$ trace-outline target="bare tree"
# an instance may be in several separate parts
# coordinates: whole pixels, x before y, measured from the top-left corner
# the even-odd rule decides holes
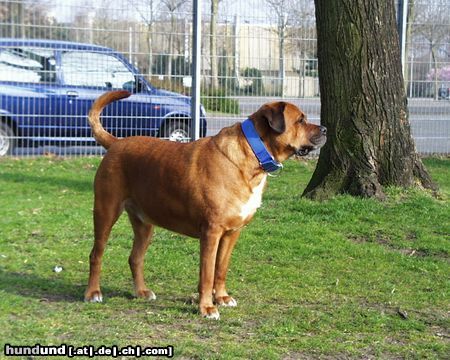
[[[436,0],[432,2],[419,2],[415,4],[416,23],[414,34],[420,37],[427,42],[429,46],[432,64],[430,67],[430,72],[434,68],[434,96],[437,101],[438,95],[438,71],[439,66],[438,62],[439,50],[445,46],[450,39],[450,27],[447,10],[448,2],[447,0]]]
[[[307,27],[312,28],[312,21],[314,21],[314,8],[312,0],[265,0],[270,12],[273,14],[274,18],[277,23],[276,32],[278,39],[279,67],[280,95],[284,96],[286,72],[286,55],[288,51],[296,52],[305,49],[301,41],[293,41],[294,38],[293,33],[304,30]],[[302,56],[307,53],[300,51]],[[300,69],[301,76],[304,75]]]
[[[10,23],[12,24],[10,28],[11,32],[11,37],[20,37],[25,38],[25,16],[24,1],[22,0],[17,2],[10,2],[8,5],[9,9],[8,10],[10,17]]]
[[[0,36],[16,38],[41,38],[56,37],[58,34],[58,30],[56,26],[56,19],[50,14],[49,10],[51,6],[50,2],[45,0],[25,1],[21,0],[19,1],[13,1],[0,4],[0,22],[4,22],[4,25],[0,25]]]
[[[289,42],[286,50],[290,53],[295,55],[295,59],[299,59],[294,70],[299,74],[299,97],[304,97],[306,92],[305,87],[305,80],[308,64],[311,65],[311,60],[316,58],[317,54],[317,48],[315,19],[314,0],[297,0],[291,5],[292,7],[289,12],[291,19],[290,25],[288,29],[288,36]]]
[[[176,20],[176,12],[180,10],[189,0],[161,0],[162,4],[165,6],[169,13],[170,19],[170,28],[168,36],[169,39],[168,44],[168,50],[167,59],[166,74],[168,77],[167,79],[170,85],[171,80],[172,68],[172,62],[174,51],[174,40]]]
[[[135,9],[146,26],[146,42],[148,57],[148,76],[150,81],[152,75],[153,53],[153,35],[154,25],[156,17],[156,0],[129,0],[129,2]]]
[[[410,75],[411,71],[411,64],[408,60],[410,56],[411,52],[411,46],[412,34],[413,24],[415,20],[415,0],[408,0],[407,20],[406,29],[406,43],[405,50],[404,67],[403,72],[405,89],[406,91],[409,81],[411,88],[413,79]],[[412,96],[412,93],[409,95]]]
[[[211,73],[211,86],[214,91],[219,87],[218,74],[217,46],[217,19],[219,7],[220,0],[211,0],[211,4],[210,27],[210,51]]]
[[[91,29],[90,30],[92,34],[92,42],[106,46],[117,48],[115,42],[115,38],[114,34],[110,31],[105,31],[108,29],[118,28],[118,23],[112,18],[111,14],[108,10],[109,0],[101,0],[100,5],[93,14],[92,19]],[[96,29],[100,29],[100,31],[96,31]],[[125,49],[121,49],[122,51]]]
[[[280,94],[283,98],[284,94],[286,72],[285,67],[285,46],[287,35],[287,30],[290,18],[289,15],[289,10],[292,9],[292,0],[264,0],[268,5],[270,9],[273,13],[277,22],[277,26],[276,31],[278,37],[279,59],[279,68]]]

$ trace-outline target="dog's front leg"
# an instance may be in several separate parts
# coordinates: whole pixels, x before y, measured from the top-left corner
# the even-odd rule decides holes
[[[217,252],[220,239],[223,233],[221,229],[208,228],[202,232],[200,240],[200,265],[199,294],[199,309],[202,316],[211,319],[219,320],[219,313],[216,306],[213,305],[212,296],[214,279],[215,265]]]
[[[240,234],[240,229],[235,231],[224,234],[220,241],[216,259],[215,269],[214,290],[215,303],[218,305],[233,307],[237,306],[236,300],[229,295],[226,289],[225,283],[230,261],[231,256],[233,249]]]

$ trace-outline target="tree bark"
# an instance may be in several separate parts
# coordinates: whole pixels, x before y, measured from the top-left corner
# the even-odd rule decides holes
[[[152,81],[151,77],[152,77],[153,56],[153,45],[152,41],[153,27],[153,23],[151,22],[147,24],[146,41],[146,42],[148,49],[148,81]]]
[[[438,100],[438,92],[439,88],[438,77],[438,64],[436,54],[436,49],[434,44],[432,44],[431,47],[430,51],[431,53],[434,70],[433,81],[434,79],[434,100]]]
[[[278,29],[279,54],[280,58],[279,59],[279,68],[280,90],[280,95],[283,99],[284,96],[285,90],[285,80],[286,76],[285,65],[285,37],[286,39],[285,30],[285,19],[283,18],[279,19],[280,23]]]
[[[315,0],[318,41],[319,78],[321,94],[321,123],[328,128],[328,140],[321,151],[317,167],[303,195],[314,199],[325,199],[342,192],[365,197],[384,198],[383,186],[391,185],[405,187],[420,185],[431,190],[436,188],[416,152],[408,119],[407,101],[403,83],[398,35],[396,28],[394,2],[382,0],[338,0],[334,1],[322,0]]]
[[[211,55],[210,53],[211,67],[211,85],[213,90],[217,90],[219,86],[218,75],[218,71],[217,48],[217,20],[219,0],[211,0],[211,8],[210,31],[210,49]]]
[[[174,52],[173,48],[175,29],[175,17],[174,13],[171,13],[170,18],[170,31],[168,45],[167,63],[166,68],[167,81],[169,85],[171,84],[172,76],[172,61]]]

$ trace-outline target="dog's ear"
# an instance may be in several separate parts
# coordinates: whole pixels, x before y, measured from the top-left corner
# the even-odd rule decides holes
[[[277,103],[272,103],[265,106],[264,116],[265,116],[267,120],[269,125],[273,130],[279,134],[283,134],[286,129],[285,119],[284,114],[284,110],[287,103],[281,102],[275,102]]]

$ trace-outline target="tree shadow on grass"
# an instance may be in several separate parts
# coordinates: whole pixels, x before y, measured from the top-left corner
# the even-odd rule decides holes
[[[45,278],[35,274],[29,274],[14,272],[8,272],[0,269],[0,291],[26,297],[30,297],[45,301],[54,302],[78,302],[84,300],[84,292],[86,288],[86,284],[81,284],[71,283],[64,279],[52,278]],[[102,292],[107,293],[109,297],[116,297],[133,298],[129,292],[106,287],[102,287]]]

